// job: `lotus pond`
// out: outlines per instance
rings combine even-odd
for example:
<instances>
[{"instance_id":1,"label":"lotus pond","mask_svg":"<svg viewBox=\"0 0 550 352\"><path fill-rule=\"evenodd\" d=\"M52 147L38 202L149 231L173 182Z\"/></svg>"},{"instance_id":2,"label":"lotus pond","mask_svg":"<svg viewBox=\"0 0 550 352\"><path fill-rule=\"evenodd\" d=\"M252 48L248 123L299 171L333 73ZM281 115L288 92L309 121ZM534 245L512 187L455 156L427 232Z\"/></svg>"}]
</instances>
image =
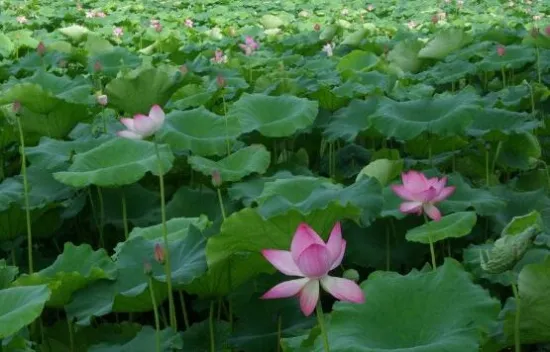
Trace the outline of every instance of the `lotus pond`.
<instances>
[{"instance_id":1,"label":"lotus pond","mask_svg":"<svg viewBox=\"0 0 550 352\"><path fill-rule=\"evenodd\" d=\"M0 351L81 352L239 351L250 352L447 352L550 351L550 104L550 8L546 1L401 0L345 1L328 0L66 1L1 0L0 6Z\"/></svg>"}]
</instances>

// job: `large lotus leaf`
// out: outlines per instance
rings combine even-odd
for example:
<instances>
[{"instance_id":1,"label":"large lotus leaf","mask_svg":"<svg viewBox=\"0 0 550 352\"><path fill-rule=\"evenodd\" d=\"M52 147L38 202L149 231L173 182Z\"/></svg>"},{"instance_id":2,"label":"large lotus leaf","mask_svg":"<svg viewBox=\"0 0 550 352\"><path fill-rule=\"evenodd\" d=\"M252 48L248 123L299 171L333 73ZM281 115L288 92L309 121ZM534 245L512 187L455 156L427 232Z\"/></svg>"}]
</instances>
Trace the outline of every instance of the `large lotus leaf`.
<instances>
[{"instance_id":1,"label":"large lotus leaf","mask_svg":"<svg viewBox=\"0 0 550 352\"><path fill-rule=\"evenodd\" d=\"M223 155L227 153L228 144L232 149L241 133L241 128L238 119L234 117L223 117L206 110L203 106L196 109L185 111L174 110L167 115L165 123L158 136L160 140L170 145L174 151L184 151L189 150L194 154L202 156L219 155Z\"/></svg>"},{"instance_id":2,"label":"large lotus leaf","mask_svg":"<svg viewBox=\"0 0 550 352\"><path fill-rule=\"evenodd\" d=\"M423 48L418 53L418 58L443 59L452 53L469 44L472 40L472 36L461 29L455 28L453 29L443 30L438 32L432 40Z\"/></svg>"},{"instance_id":3,"label":"large lotus leaf","mask_svg":"<svg viewBox=\"0 0 550 352\"><path fill-rule=\"evenodd\" d=\"M366 71L370 70L375 67L379 60L377 56L372 53L360 50L353 50L353 51L341 58L341 59L337 66L338 71L340 71L345 78L349 78L356 72Z\"/></svg>"},{"instance_id":4,"label":"large lotus leaf","mask_svg":"<svg viewBox=\"0 0 550 352\"><path fill-rule=\"evenodd\" d=\"M22 202L23 196L23 185L19 181L14 178L5 178L0 185L0 213L10 208L14 204L18 204Z\"/></svg>"},{"instance_id":5,"label":"large lotus leaf","mask_svg":"<svg viewBox=\"0 0 550 352\"><path fill-rule=\"evenodd\" d=\"M193 156L189 157L188 162L193 169L207 176L211 176L214 171L218 171L223 182L233 182L238 181L247 176L253 173L262 174L266 172L271 160L271 153L262 145L254 145L243 148L219 161L215 161L198 156Z\"/></svg>"},{"instance_id":6,"label":"large lotus leaf","mask_svg":"<svg viewBox=\"0 0 550 352\"><path fill-rule=\"evenodd\" d=\"M473 188L460 174L451 174L448 179L448 186L455 186L455 192L447 199L439 204L437 205L443 213L449 213L467 210L473 208L477 214L484 216L496 214L499 210L503 210L506 205L505 200L496 196L489 191L484 189Z\"/></svg>"},{"instance_id":7,"label":"large lotus leaf","mask_svg":"<svg viewBox=\"0 0 550 352\"><path fill-rule=\"evenodd\" d=\"M540 141L533 133L527 132L521 132L519 133L515 133L509 136L507 140L503 141L498 159L497 160L498 165L510 168L525 170L531 169L537 165L541 156L542 152Z\"/></svg>"},{"instance_id":8,"label":"large lotus leaf","mask_svg":"<svg viewBox=\"0 0 550 352\"><path fill-rule=\"evenodd\" d=\"M470 352L478 351L483 344L485 332L495 323L501 304L489 295L487 291L473 283L468 273L463 270L459 263L452 259L446 259L445 263L434 272L420 272L415 270L404 276L393 272L376 272L360 285L368 299L364 304L358 305L341 302L335 303L328 328L328 336L331 351L378 352L386 351L413 352ZM322 344L319 337L315 342L315 351L322 351Z\"/></svg>"},{"instance_id":9,"label":"large lotus leaf","mask_svg":"<svg viewBox=\"0 0 550 352\"><path fill-rule=\"evenodd\" d=\"M370 72L357 72L352 76L343 84L333 89L332 92L338 97L350 98L373 95L381 95L392 90L394 81L390 76L381 73L377 71L372 71Z\"/></svg>"},{"instance_id":10,"label":"large lotus leaf","mask_svg":"<svg viewBox=\"0 0 550 352\"><path fill-rule=\"evenodd\" d=\"M420 68L422 61L418 56L418 54L422 47L422 43L420 41L413 39L399 41L392 50L388 54L387 59L391 62L397 66L402 70L406 72L417 72Z\"/></svg>"},{"instance_id":11,"label":"large lotus leaf","mask_svg":"<svg viewBox=\"0 0 550 352\"><path fill-rule=\"evenodd\" d=\"M294 177L290 172L286 171L280 171L269 177L253 178L249 179L243 182L232 184L228 189L228 193L230 198L238 201L242 201L244 205L248 207L252 205L261 194L263 190L266 183L274 181L278 179L290 178Z\"/></svg>"},{"instance_id":12,"label":"large lotus leaf","mask_svg":"<svg viewBox=\"0 0 550 352\"><path fill-rule=\"evenodd\" d=\"M52 265L36 273L21 276L12 284L15 286L30 286L44 284L48 285L51 291L51 296L47 303L47 306L60 308L69 302L73 293L82 288L97 280L104 279L114 280L116 277L116 270L115 265L103 249L95 251L87 244L76 246L67 241L63 251Z\"/></svg>"},{"instance_id":13,"label":"large lotus leaf","mask_svg":"<svg viewBox=\"0 0 550 352\"><path fill-rule=\"evenodd\" d=\"M266 183L261 194L257 199L259 205L258 212L266 219L294 210L306 215L316 210L329 209L332 205L347 209L349 217L359 221L367 226L373 218L378 215L382 207L382 201L381 186L376 179L366 177L347 187L332 183L325 179L306 176L297 176L292 178L280 179Z\"/></svg>"},{"instance_id":14,"label":"large lotus leaf","mask_svg":"<svg viewBox=\"0 0 550 352\"><path fill-rule=\"evenodd\" d=\"M9 57L13 51L14 51L15 47L14 43L10 40L10 38L3 33L0 33L0 56L5 57Z\"/></svg>"},{"instance_id":15,"label":"large lotus leaf","mask_svg":"<svg viewBox=\"0 0 550 352\"><path fill-rule=\"evenodd\" d=\"M18 274L19 270L18 268L14 266L10 266L6 265L6 263L4 259L0 259L0 290L4 289L10 286L12 282Z\"/></svg>"},{"instance_id":16,"label":"large lotus leaf","mask_svg":"<svg viewBox=\"0 0 550 352\"><path fill-rule=\"evenodd\" d=\"M0 339L6 338L32 322L41 315L43 309L46 302L50 296L50 289L45 285L38 286L18 287L9 288L0 290L0 302L3 302L0 306Z\"/></svg>"},{"instance_id":17,"label":"large lotus leaf","mask_svg":"<svg viewBox=\"0 0 550 352\"><path fill-rule=\"evenodd\" d=\"M468 75L475 74L477 69L475 65L466 61L454 61L450 62L439 62L429 70L423 72L417 75L418 78L422 78L425 83L437 84L439 85L457 82Z\"/></svg>"},{"instance_id":18,"label":"large lotus leaf","mask_svg":"<svg viewBox=\"0 0 550 352\"><path fill-rule=\"evenodd\" d=\"M489 108L485 108L474 118L466 130L467 134L474 137L481 137L485 136L491 132L508 135L512 133L519 133L531 131L540 126L540 122L533 119L530 114L514 112L501 109Z\"/></svg>"},{"instance_id":19,"label":"large lotus leaf","mask_svg":"<svg viewBox=\"0 0 550 352\"><path fill-rule=\"evenodd\" d=\"M90 58L94 57L100 54L105 53L111 52L115 49L113 45L106 39L101 36L94 33L87 36L86 41L83 45L83 48L87 51ZM95 71L93 66L90 68L88 65L88 71L93 74ZM122 48L121 46L116 48Z\"/></svg>"},{"instance_id":20,"label":"large lotus leaf","mask_svg":"<svg viewBox=\"0 0 550 352\"><path fill-rule=\"evenodd\" d=\"M129 341L123 344L118 344L102 343L92 346L86 351L91 352L148 352L156 350L156 330L149 326L143 326L140 332L138 332L136 336ZM159 352L178 350L182 348L182 342L181 335L168 328L160 331L160 338L161 344Z\"/></svg>"},{"instance_id":21,"label":"large lotus leaf","mask_svg":"<svg viewBox=\"0 0 550 352\"><path fill-rule=\"evenodd\" d=\"M87 28L79 25L74 24L66 27L60 28L59 27L58 31L65 36L77 43L83 40L91 31Z\"/></svg>"},{"instance_id":22,"label":"large lotus leaf","mask_svg":"<svg viewBox=\"0 0 550 352\"><path fill-rule=\"evenodd\" d=\"M334 113L325 129L324 134L328 140L333 141L339 138L341 138L347 141L353 141L359 133L368 130L371 126L370 116L375 112L378 106L378 99L370 97L364 100L352 100L350 104Z\"/></svg>"},{"instance_id":23,"label":"large lotus leaf","mask_svg":"<svg viewBox=\"0 0 550 352\"><path fill-rule=\"evenodd\" d=\"M475 212L459 212L444 216L438 221L432 221L420 226L407 231L406 239L413 242L417 242L427 244L440 241L447 238L456 238L465 236L469 234L476 223L477 219Z\"/></svg>"},{"instance_id":24,"label":"large lotus leaf","mask_svg":"<svg viewBox=\"0 0 550 352\"><path fill-rule=\"evenodd\" d=\"M84 187L93 184L99 186L120 186L134 183L141 179L148 171L155 175L159 175L159 162L155 150L156 146L151 142L140 140L131 140L123 138L115 138L86 152L78 154L74 157L74 161L67 171L58 172L54 173L54 179L74 187ZM158 148L164 174L168 172L172 166L174 156L167 145L159 145Z\"/></svg>"},{"instance_id":25,"label":"large lotus leaf","mask_svg":"<svg viewBox=\"0 0 550 352\"><path fill-rule=\"evenodd\" d=\"M400 174L403 168L403 160L378 159L373 161L367 165L361 170L357 176L357 180L358 180L365 176L374 178L378 180L383 187L387 186L387 184Z\"/></svg>"},{"instance_id":26,"label":"large lotus leaf","mask_svg":"<svg viewBox=\"0 0 550 352\"><path fill-rule=\"evenodd\" d=\"M31 209L35 209L47 207L52 207L74 196L75 190L70 187L59 182L54 179L52 173L38 166L31 165L31 166L27 168L27 177L30 190L29 191L29 206ZM16 176L21 184L23 184L23 179L21 175Z\"/></svg>"},{"instance_id":27,"label":"large lotus leaf","mask_svg":"<svg viewBox=\"0 0 550 352\"><path fill-rule=\"evenodd\" d=\"M114 78L118 73L118 72L127 70L134 69L140 65L142 61L140 57L127 50L126 48L121 47L117 47L106 52L101 52L89 57L88 62L88 72L93 73L95 65L99 62L101 66L101 73Z\"/></svg>"},{"instance_id":28,"label":"large lotus leaf","mask_svg":"<svg viewBox=\"0 0 550 352\"><path fill-rule=\"evenodd\" d=\"M13 42L16 47L25 47L35 49L39 43L38 39L33 38L33 31L26 29L17 30L13 31L7 33L7 35L12 42Z\"/></svg>"},{"instance_id":29,"label":"large lotus leaf","mask_svg":"<svg viewBox=\"0 0 550 352\"><path fill-rule=\"evenodd\" d=\"M109 82L105 88L105 92L109 98L109 104L123 111L128 114L147 113L154 104L164 106L174 92L179 88L181 81L181 74L177 69L174 71L162 67L157 68L151 68L139 69L128 74L117 78Z\"/></svg>"},{"instance_id":30,"label":"large lotus leaf","mask_svg":"<svg viewBox=\"0 0 550 352\"><path fill-rule=\"evenodd\" d=\"M420 99L411 101L399 102L386 98L380 100L377 110L370 118L372 126L387 137L393 137L403 140L411 140L425 131L443 136L462 134L471 121L476 115L478 97L474 94L465 91L455 95L442 95L431 98Z\"/></svg>"},{"instance_id":31,"label":"large lotus leaf","mask_svg":"<svg viewBox=\"0 0 550 352\"><path fill-rule=\"evenodd\" d=\"M20 204L14 204L0 213L0 241L9 240L13 239L21 235L26 234L26 213ZM41 209L34 209L30 211L31 222L33 225L33 232L36 236L36 231L35 222L46 212L47 208ZM40 226L37 230L42 230L44 226Z\"/></svg>"},{"instance_id":32,"label":"large lotus leaf","mask_svg":"<svg viewBox=\"0 0 550 352\"><path fill-rule=\"evenodd\" d=\"M209 320L204 320L204 321L192 324L191 326L182 333L183 345L182 343L183 351L204 352L212 352L210 344L211 338ZM215 320L213 326L215 349L213 352L223 352L228 350L227 341L231 333L231 327L226 321L220 320Z\"/></svg>"},{"instance_id":33,"label":"large lotus leaf","mask_svg":"<svg viewBox=\"0 0 550 352\"><path fill-rule=\"evenodd\" d=\"M197 189L193 189L187 186L182 186L173 196L167 204L166 207L167 217L179 217L183 216L190 217L198 217L202 215L207 215L208 219L215 220L220 213L218 199L216 192L208 188L204 187Z\"/></svg>"},{"instance_id":34,"label":"large lotus leaf","mask_svg":"<svg viewBox=\"0 0 550 352\"><path fill-rule=\"evenodd\" d=\"M64 141L42 136L38 145L34 147L27 147L25 150L27 158L33 166L39 167L48 170L53 170L57 171L68 168L75 153L76 154L85 152L103 143L112 138L112 137L104 135L96 139L79 140L71 141Z\"/></svg>"},{"instance_id":35,"label":"large lotus leaf","mask_svg":"<svg viewBox=\"0 0 550 352\"><path fill-rule=\"evenodd\" d=\"M285 137L293 135L297 131L310 127L313 123L318 113L318 102L306 99L288 95L278 96L270 96L262 94L245 94L238 101L233 104L228 113L228 116L235 118L240 122L241 128L244 133L256 130L266 137Z\"/></svg>"},{"instance_id":36,"label":"large lotus leaf","mask_svg":"<svg viewBox=\"0 0 550 352\"><path fill-rule=\"evenodd\" d=\"M501 56L498 53L496 48L481 61L477 63L478 69L485 71L499 71L502 69L519 69L527 64L536 61L535 49L519 45L511 45L505 47L505 54Z\"/></svg>"}]
</instances>

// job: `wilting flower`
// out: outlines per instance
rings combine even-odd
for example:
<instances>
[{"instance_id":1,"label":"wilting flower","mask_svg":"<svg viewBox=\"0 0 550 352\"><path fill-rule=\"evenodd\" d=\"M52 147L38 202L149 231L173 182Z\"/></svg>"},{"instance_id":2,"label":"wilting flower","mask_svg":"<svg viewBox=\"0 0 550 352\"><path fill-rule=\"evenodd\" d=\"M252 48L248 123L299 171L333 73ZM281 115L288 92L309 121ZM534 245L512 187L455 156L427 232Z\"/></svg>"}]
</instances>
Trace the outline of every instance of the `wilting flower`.
<instances>
[{"instance_id":1,"label":"wilting flower","mask_svg":"<svg viewBox=\"0 0 550 352\"><path fill-rule=\"evenodd\" d=\"M217 49L214 54L214 57L210 59L212 63L225 63L228 61L227 57L222 50L218 49Z\"/></svg>"},{"instance_id":2,"label":"wilting flower","mask_svg":"<svg viewBox=\"0 0 550 352\"><path fill-rule=\"evenodd\" d=\"M165 114L161 107L155 104L150 110L149 115L136 114L133 118L121 118L120 120L122 124L124 124L127 129L118 132L117 135L124 138L131 139L144 139L156 133L163 125L165 118Z\"/></svg>"},{"instance_id":3,"label":"wilting flower","mask_svg":"<svg viewBox=\"0 0 550 352\"><path fill-rule=\"evenodd\" d=\"M445 187L447 180L446 176L440 179L436 177L427 179L423 173L412 170L402 174L402 185L393 185L392 190L401 198L407 201L400 204L400 211L404 213L415 213L420 216L424 211L432 220L439 221L441 218L441 214L435 203L439 202L449 197L455 190L454 186Z\"/></svg>"},{"instance_id":4,"label":"wilting flower","mask_svg":"<svg viewBox=\"0 0 550 352\"><path fill-rule=\"evenodd\" d=\"M103 94L96 96L97 103L103 106L106 106L108 103L108 99L107 95Z\"/></svg>"},{"instance_id":5,"label":"wilting flower","mask_svg":"<svg viewBox=\"0 0 550 352\"><path fill-rule=\"evenodd\" d=\"M38 45L36 49L36 52L39 54L37 55L43 56L45 54L46 50L45 44L41 41Z\"/></svg>"},{"instance_id":6,"label":"wilting flower","mask_svg":"<svg viewBox=\"0 0 550 352\"><path fill-rule=\"evenodd\" d=\"M315 31L319 31L321 28L320 24L318 23L316 23L313 28Z\"/></svg>"},{"instance_id":7,"label":"wilting flower","mask_svg":"<svg viewBox=\"0 0 550 352\"><path fill-rule=\"evenodd\" d=\"M158 243L156 243L154 249L154 257L157 262L162 265L165 263L165 251L163 247Z\"/></svg>"},{"instance_id":8,"label":"wilting flower","mask_svg":"<svg viewBox=\"0 0 550 352\"><path fill-rule=\"evenodd\" d=\"M239 44L240 48L244 51L247 56L251 55L254 51L258 49L259 45L251 36L246 36L244 44Z\"/></svg>"},{"instance_id":9,"label":"wilting flower","mask_svg":"<svg viewBox=\"0 0 550 352\"><path fill-rule=\"evenodd\" d=\"M121 37L123 34L123 28L121 27L115 27L113 30L113 35L116 37Z\"/></svg>"},{"instance_id":10,"label":"wilting flower","mask_svg":"<svg viewBox=\"0 0 550 352\"><path fill-rule=\"evenodd\" d=\"M184 21L184 25L189 28L193 28L194 24L194 22L189 18L188 18Z\"/></svg>"},{"instance_id":11,"label":"wilting flower","mask_svg":"<svg viewBox=\"0 0 550 352\"><path fill-rule=\"evenodd\" d=\"M20 24L24 24L28 22L27 18L24 16L18 16L16 19L16 21Z\"/></svg>"},{"instance_id":12,"label":"wilting flower","mask_svg":"<svg viewBox=\"0 0 550 352\"><path fill-rule=\"evenodd\" d=\"M439 21L439 17L437 15L433 15L431 20L433 24L437 24Z\"/></svg>"},{"instance_id":13,"label":"wilting flower","mask_svg":"<svg viewBox=\"0 0 550 352\"><path fill-rule=\"evenodd\" d=\"M323 46L322 51L326 53L328 57L334 56L333 55L333 50L335 46L335 44L333 43L328 43Z\"/></svg>"},{"instance_id":14,"label":"wilting flower","mask_svg":"<svg viewBox=\"0 0 550 352\"><path fill-rule=\"evenodd\" d=\"M319 284L328 292L339 300L357 303L363 303L365 298L361 288L354 282L347 279L329 276L328 272L340 265L344 255L346 246L346 241L342 239L340 223L336 224L331 232L329 240L326 244L310 226L304 223L298 226L292 241L290 251L270 249L263 250L262 254L272 265L285 275L302 277L302 278L283 282L275 286L263 295L262 299L286 298L298 295L302 312L308 317L313 311L319 298Z\"/></svg>"},{"instance_id":15,"label":"wilting flower","mask_svg":"<svg viewBox=\"0 0 550 352\"><path fill-rule=\"evenodd\" d=\"M505 55L506 51L505 47L500 45L500 46L497 47L497 52L498 56L502 56L501 57Z\"/></svg>"}]
</instances>

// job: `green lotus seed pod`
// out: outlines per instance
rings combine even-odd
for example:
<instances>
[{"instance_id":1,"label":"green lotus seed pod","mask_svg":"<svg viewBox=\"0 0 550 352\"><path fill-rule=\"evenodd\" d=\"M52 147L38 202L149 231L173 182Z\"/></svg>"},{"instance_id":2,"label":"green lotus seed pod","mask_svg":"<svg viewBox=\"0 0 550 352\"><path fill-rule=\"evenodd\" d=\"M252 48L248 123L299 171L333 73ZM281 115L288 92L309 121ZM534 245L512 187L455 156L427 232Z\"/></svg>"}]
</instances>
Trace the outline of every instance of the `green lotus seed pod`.
<instances>
[{"instance_id":1,"label":"green lotus seed pod","mask_svg":"<svg viewBox=\"0 0 550 352\"><path fill-rule=\"evenodd\" d=\"M358 272L354 269L349 269L345 271L344 270L343 277L350 280L351 280L355 282L358 282L360 277Z\"/></svg>"},{"instance_id":2,"label":"green lotus seed pod","mask_svg":"<svg viewBox=\"0 0 550 352\"><path fill-rule=\"evenodd\" d=\"M480 253L480 266L485 271L492 274L498 274L510 269L521 259L529 247L532 240L539 231L536 227L529 227L524 231L516 235L506 235L498 239L494 244L492 249L486 253L487 259L485 259L483 253Z\"/></svg>"}]
</instances>

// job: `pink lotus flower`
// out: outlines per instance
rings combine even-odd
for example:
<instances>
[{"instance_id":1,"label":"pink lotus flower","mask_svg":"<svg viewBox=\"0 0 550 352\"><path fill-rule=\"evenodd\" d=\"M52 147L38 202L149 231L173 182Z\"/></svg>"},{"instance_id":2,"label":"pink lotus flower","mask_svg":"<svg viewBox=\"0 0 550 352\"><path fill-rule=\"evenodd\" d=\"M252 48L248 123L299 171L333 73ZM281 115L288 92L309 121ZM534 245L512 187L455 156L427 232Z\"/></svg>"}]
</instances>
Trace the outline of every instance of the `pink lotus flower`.
<instances>
[{"instance_id":1,"label":"pink lotus flower","mask_svg":"<svg viewBox=\"0 0 550 352\"><path fill-rule=\"evenodd\" d=\"M140 114L135 115L133 119L129 118L121 118L120 120L122 124L124 124L127 129L117 133L118 136L129 139L144 139L156 133L163 125L165 118L165 113L159 105L155 105L151 108L148 116Z\"/></svg>"},{"instance_id":2,"label":"pink lotus flower","mask_svg":"<svg viewBox=\"0 0 550 352\"><path fill-rule=\"evenodd\" d=\"M342 239L340 223L336 223L331 232L329 240L326 244L313 229L303 222L298 226L292 241L290 251L268 249L261 251L265 258L276 268L285 275L302 277L302 278L283 282L273 287L260 298L265 299L286 298L298 295L302 312L307 316L311 315L319 299L319 284L328 292L339 300L356 303L363 303L365 299L364 294L359 286L351 280L329 276L329 271L339 266L345 253L346 241Z\"/></svg>"},{"instance_id":3,"label":"pink lotus flower","mask_svg":"<svg viewBox=\"0 0 550 352\"><path fill-rule=\"evenodd\" d=\"M335 46L335 44L333 43L328 43L323 46L322 51L326 53L328 57L332 57L333 55L333 50Z\"/></svg>"},{"instance_id":4,"label":"pink lotus flower","mask_svg":"<svg viewBox=\"0 0 550 352\"><path fill-rule=\"evenodd\" d=\"M86 18L91 18L95 17L95 15L94 11L86 11L86 15L85 13Z\"/></svg>"},{"instance_id":5,"label":"pink lotus flower","mask_svg":"<svg viewBox=\"0 0 550 352\"><path fill-rule=\"evenodd\" d=\"M43 56L45 54L46 50L45 44L41 41L40 41L36 48L36 51L39 56Z\"/></svg>"},{"instance_id":6,"label":"pink lotus flower","mask_svg":"<svg viewBox=\"0 0 550 352\"><path fill-rule=\"evenodd\" d=\"M16 19L16 21L20 24L24 24L28 22L27 18L24 16L18 16Z\"/></svg>"},{"instance_id":7,"label":"pink lotus flower","mask_svg":"<svg viewBox=\"0 0 550 352\"><path fill-rule=\"evenodd\" d=\"M151 19L150 22L150 26L155 29L156 32L161 32L162 30L162 23L161 25L160 20L155 19Z\"/></svg>"},{"instance_id":8,"label":"pink lotus flower","mask_svg":"<svg viewBox=\"0 0 550 352\"><path fill-rule=\"evenodd\" d=\"M123 34L123 28L121 27L115 27L113 30L113 35L118 38L122 36Z\"/></svg>"},{"instance_id":9,"label":"pink lotus flower","mask_svg":"<svg viewBox=\"0 0 550 352\"><path fill-rule=\"evenodd\" d=\"M96 99L99 105L104 106L106 106L108 103L108 99L107 95L103 94L96 96Z\"/></svg>"},{"instance_id":10,"label":"pink lotus flower","mask_svg":"<svg viewBox=\"0 0 550 352\"><path fill-rule=\"evenodd\" d=\"M106 17L106 15L103 11L99 11L95 13L95 16L98 17L102 18Z\"/></svg>"},{"instance_id":11,"label":"pink lotus flower","mask_svg":"<svg viewBox=\"0 0 550 352\"><path fill-rule=\"evenodd\" d=\"M545 32L547 36L550 36L550 25L545 28Z\"/></svg>"},{"instance_id":12,"label":"pink lotus flower","mask_svg":"<svg viewBox=\"0 0 550 352\"><path fill-rule=\"evenodd\" d=\"M258 49L259 45L251 36L246 36L244 44L239 44L240 48L244 51L247 56L251 55L254 51Z\"/></svg>"},{"instance_id":13,"label":"pink lotus flower","mask_svg":"<svg viewBox=\"0 0 550 352\"><path fill-rule=\"evenodd\" d=\"M184 23L185 26L189 28L193 28L194 24L194 22L189 18L187 18Z\"/></svg>"},{"instance_id":14,"label":"pink lotus flower","mask_svg":"<svg viewBox=\"0 0 550 352\"><path fill-rule=\"evenodd\" d=\"M403 185L393 185L392 190L401 198L407 201L400 204L400 211L404 213L415 213L420 216L424 211L434 221L441 220L441 214L439 210L434 204L448 198L455 190L455 186L445 187L447 180L446 176L440 179L436 177L427 179L423 173L412 170L402 174L402 179Z\"/></svg>"},{"instance_id":15,"label":"pink lotus flower","mask_svg":"<svg viewBox=\"0 0 550 352\"><path fill-rule=\"evenodd\" d=\"M212 63L226 63L228 59L227 58L227 57L222 50L218 49L217 49L214 54L214 57L210 59Z\"/></svg>"}]
</instances>

